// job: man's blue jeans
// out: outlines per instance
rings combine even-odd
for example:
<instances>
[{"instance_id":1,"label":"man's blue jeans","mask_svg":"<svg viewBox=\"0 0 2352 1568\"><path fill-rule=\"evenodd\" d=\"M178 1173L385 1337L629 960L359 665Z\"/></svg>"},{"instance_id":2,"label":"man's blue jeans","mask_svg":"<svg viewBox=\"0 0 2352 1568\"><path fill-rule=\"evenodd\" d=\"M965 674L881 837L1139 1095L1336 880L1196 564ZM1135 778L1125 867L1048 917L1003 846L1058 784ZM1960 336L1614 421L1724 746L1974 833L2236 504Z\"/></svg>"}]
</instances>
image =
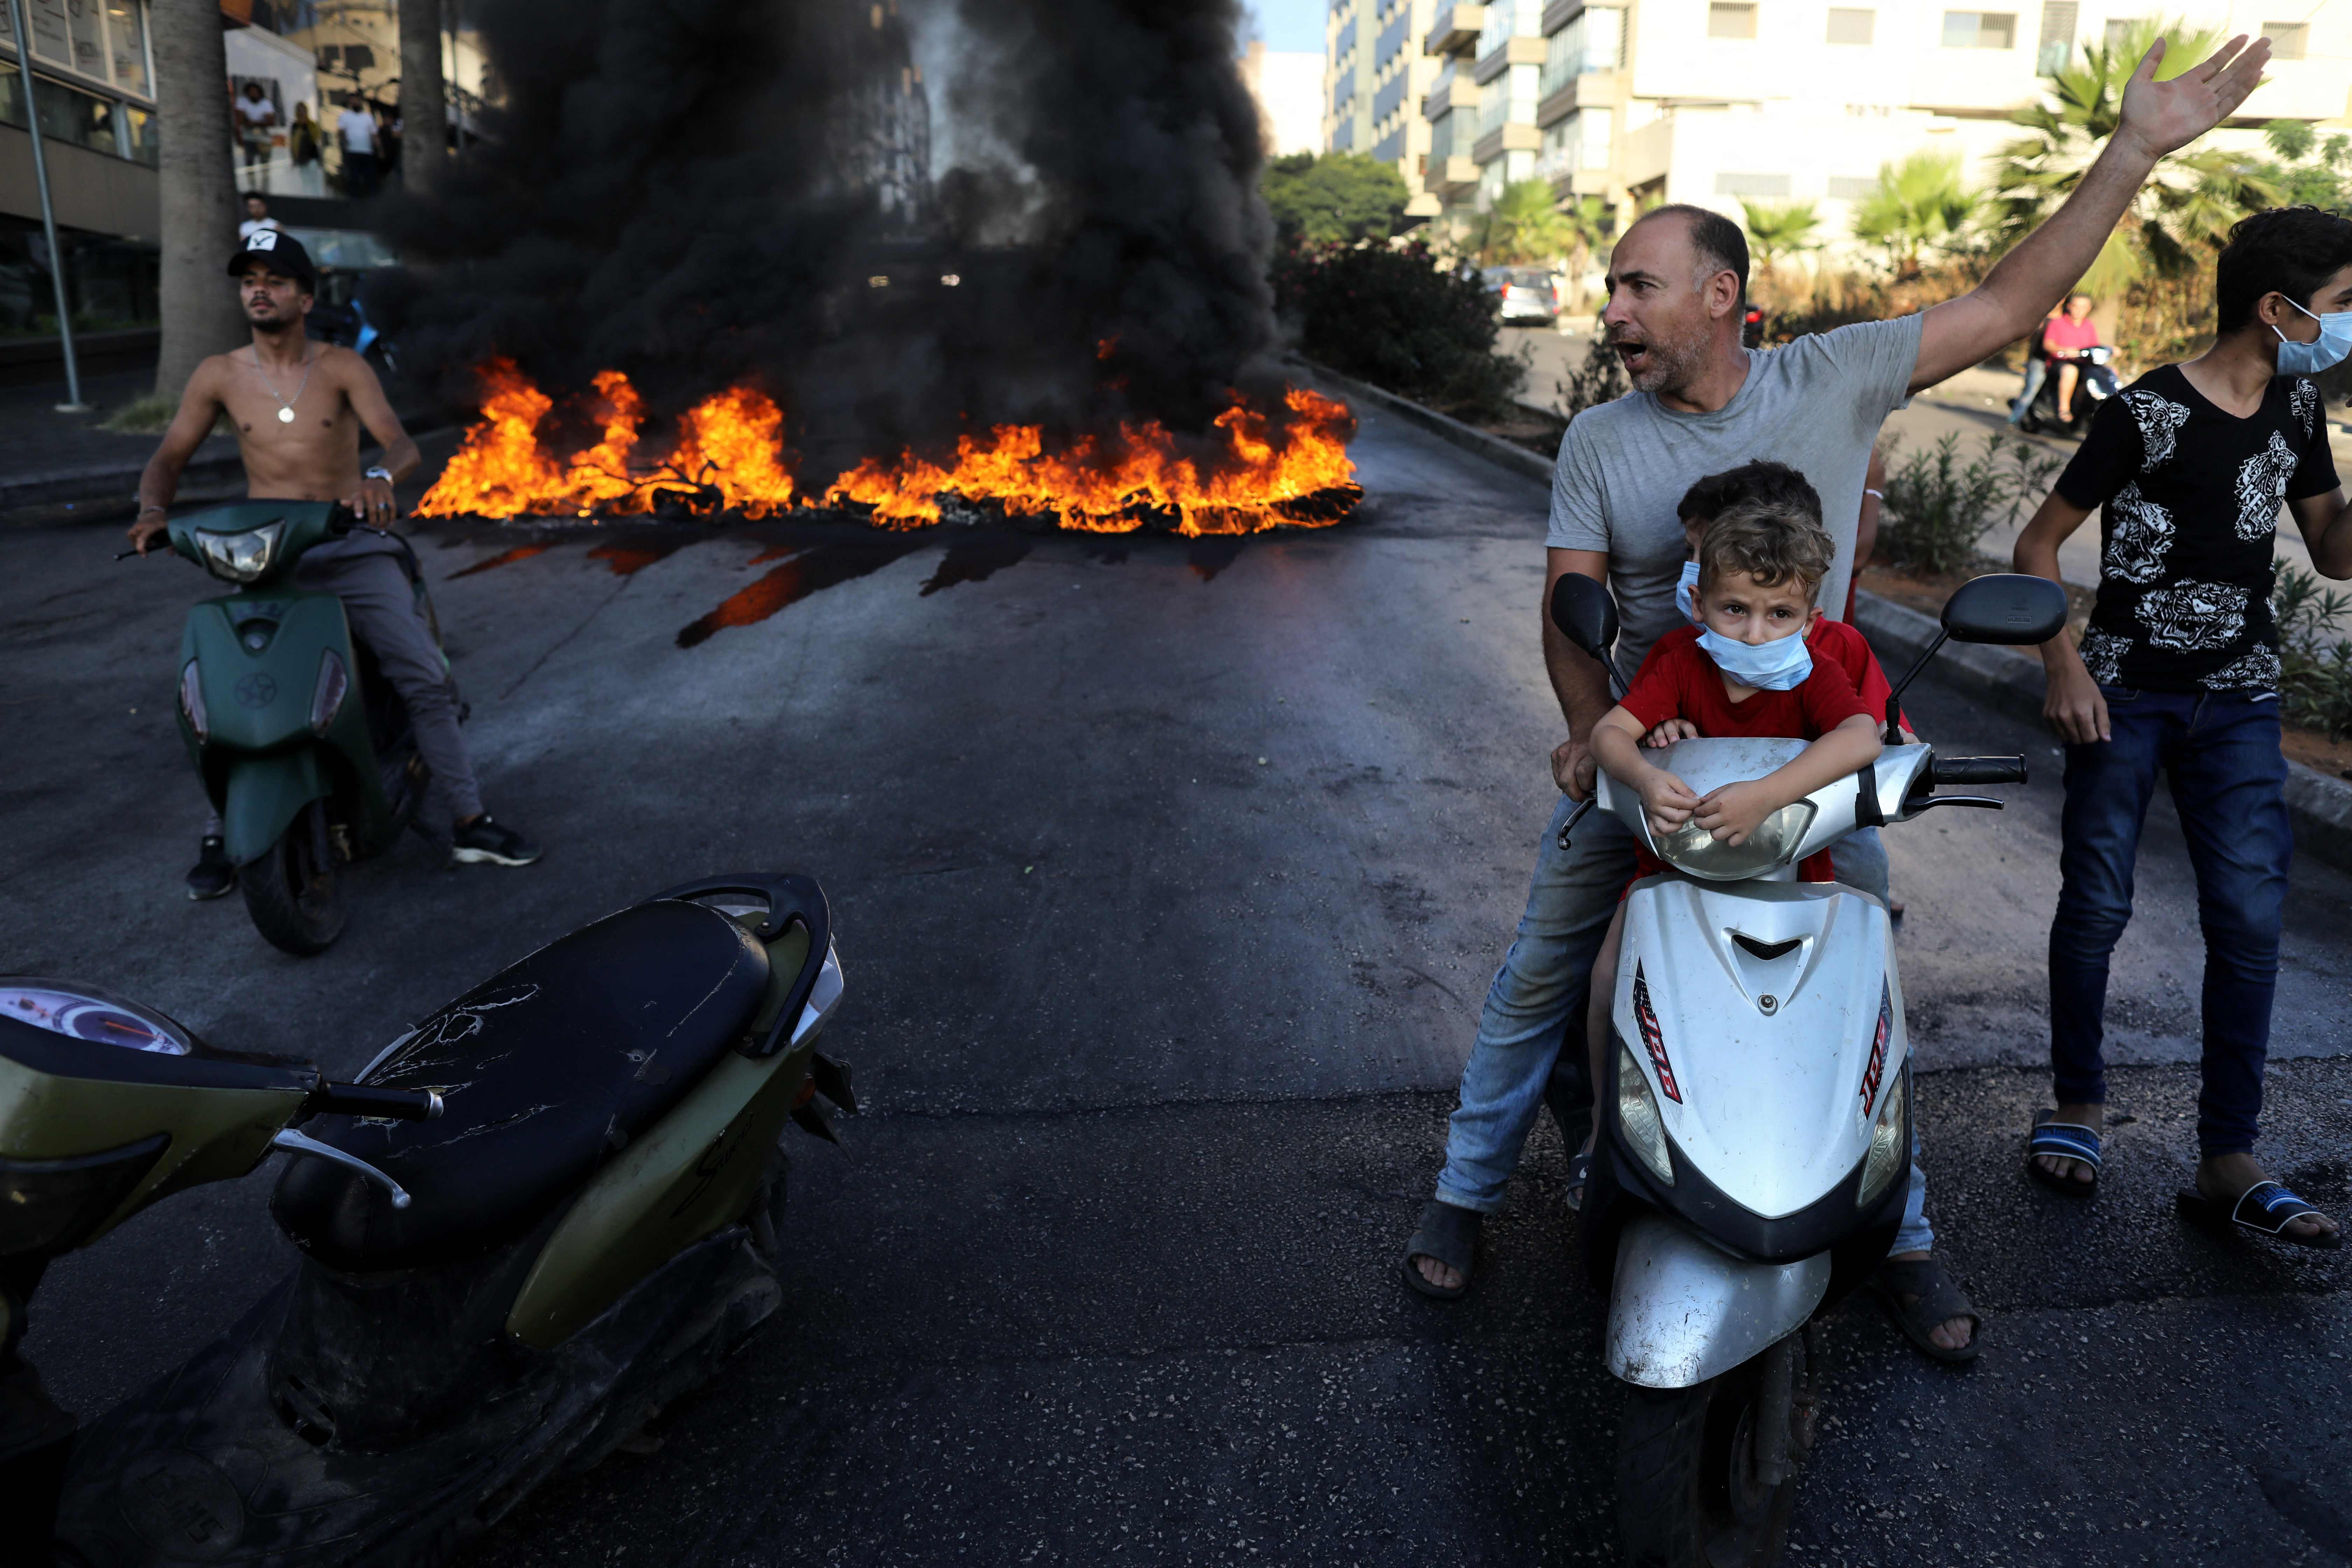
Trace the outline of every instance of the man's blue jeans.
<instances>
[{"instance_id":1,"label":"man's blue jeans","mask_svg":"<svg viewBox=\"0 0 2352 1568\"><path fill-rule=\"evenodd\" d=\"M1574 804L1563 797L1543 836L1525 912L1485 1001L1477 1035L1461 1081L1458 1106L1450 1121L1446 1163L1434 1194L1442 1202L1486 1213L1499 1209L1563 1044L1580 1050L1591 967L1633 867L1633 835L1617 818L1593 810L1580 821L1566 853L1556 840ZM1833 853L1841 879L1885 901L1887 892L1887 858L1874 829L1844 840ZM1934 1236L1924 1214L1925 1176L1916 1163L1916 1131L1910 1195L1893 1251L1930 1250Z\"/></svg>"},{"instance_id":2,"label":"man's blue jeans","mask_svg":"<svg viewBox=\"0 0 2352 1568\"><path fill-rule=\"evenodd\" d=\"M2250 1151L2256 1135L2292 847L2277 700L2238 694L2154 692L2104 686L2113 739L2066 748L2061 891L2049 942L2053 1085L2059 1103L2104 1103L2103 1016L2111 952L2130 918L2137 850L2158 771L2167 773L2196 879L2206 954L2202 995L2203 1054L2198 1136L2205 1156Z\"/></svg>"},{"instance_id":3,"label":"man's blue jeans","mask_svg":"<svg viewBox=\"0 0 2352 1568\"><path fill-rule=\"evenodd\" d=\"M2012 426L2018 425L2042 388L2047 377L2048 370L2045 361L2038 355L2029 355L2024 372L2023 389L2011 405L2007 422Z\"/></svg>"}]
</instances>

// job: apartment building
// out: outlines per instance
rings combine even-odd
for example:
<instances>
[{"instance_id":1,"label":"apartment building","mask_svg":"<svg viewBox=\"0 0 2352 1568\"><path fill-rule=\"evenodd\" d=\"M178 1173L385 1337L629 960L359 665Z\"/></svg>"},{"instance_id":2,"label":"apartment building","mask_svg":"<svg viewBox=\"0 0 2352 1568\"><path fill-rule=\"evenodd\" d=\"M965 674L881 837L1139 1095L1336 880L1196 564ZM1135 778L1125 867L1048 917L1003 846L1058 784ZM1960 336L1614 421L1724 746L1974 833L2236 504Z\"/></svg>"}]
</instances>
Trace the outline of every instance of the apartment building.
<instances>
[{"instance_id":1,"label":"apartment building","mask_svg":"<svg viewBox=\"0 0 2352 1568\"><path fill-rule=\"evenodd\" d=\"M1441 69L1439 61L1424 53L1423 45L1437 0L1333 0L1327 17L1324 146L1332 151L1363 153L1399 170L1411 194L1408 214L1425 218L1442 210L1439 197L1425 193L1423 174L1432 128L1423 110L1423 98Z\"/></svg>"},{"instance_id":2,"label":"apartment building","mask_svg":"<svg viewBox=\"0 0 2352 1568\"><path fill-rule=\"evenodd\" d=\"M1981 181L1997 149L2018 133L2008 116L2039 98L2046 74L2090 44L2123 36L2143 16L2182 16L2189 25L2271 37L2275 55L2265 83L2211 143L2252 146L2267 121L2296 118L2326 127L2352 121L2352 0L2187 0L2156 8L2140 0L2056 0L2005 10L1955 9L1939 0L1835 5L1807 0L1501 0L1441 10L1423 40L1424 52L1442 63L1423 111L1431 128L1427 184L1449 211L1484 208L1507 183L1539 174L1561 195L1601 195L1628 212L1663 201L1696 203L1738 216L1742 199L1812 201L1832 242L1848 234L1853 204L1874 187L1880 166L1924 149L1951 149Z\"/></svg>"}]
</instances>

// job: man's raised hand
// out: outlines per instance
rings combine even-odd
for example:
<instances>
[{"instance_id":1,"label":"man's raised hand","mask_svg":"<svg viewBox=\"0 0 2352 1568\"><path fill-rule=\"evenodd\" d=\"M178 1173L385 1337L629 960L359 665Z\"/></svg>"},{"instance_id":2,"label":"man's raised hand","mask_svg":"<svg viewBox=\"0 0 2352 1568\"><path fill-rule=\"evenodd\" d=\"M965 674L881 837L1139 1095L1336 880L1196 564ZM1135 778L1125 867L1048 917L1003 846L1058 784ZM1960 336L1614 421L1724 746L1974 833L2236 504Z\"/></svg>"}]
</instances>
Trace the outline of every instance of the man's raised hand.
<instances>
[{"instance_id":1,"label":"man's raised hand","mask_svg":"<svg viewBox=\"0 0 2352 1568\"><path fill-rule=\"evenodd\" d=\"M2232 114L2260 82L2262 70L2271 57L2271 40L2258 37L2249 47L2242 34L2224 44L2203 62L2166 81L2158 81L2155 75L2165 56L2167 41L2159 36L2127 81L2122 98L2117 137L2132 139L2152 161L2179 150Z\"/></svg>"}]
</instances>

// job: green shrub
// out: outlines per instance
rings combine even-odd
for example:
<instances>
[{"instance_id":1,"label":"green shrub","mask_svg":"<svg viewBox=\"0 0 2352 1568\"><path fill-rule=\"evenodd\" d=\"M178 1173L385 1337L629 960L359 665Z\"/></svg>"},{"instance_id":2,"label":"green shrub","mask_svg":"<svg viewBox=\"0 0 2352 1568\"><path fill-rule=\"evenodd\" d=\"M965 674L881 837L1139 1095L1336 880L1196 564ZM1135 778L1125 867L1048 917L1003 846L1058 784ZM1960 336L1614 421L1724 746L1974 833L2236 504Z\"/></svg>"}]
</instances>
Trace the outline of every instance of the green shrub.
<instances>
[{"instance_id":1,"label":"green shrub","mask_svg":"<svg viewBox=\"0 0 2352 1568\"><path fill-rule=\"evenodd\" d=\"M1580 364L1564 380L1555 382L1560 406L1570 419L1589 408L1615 400L1632 389L1622 358L1608 346L1604 333L1596 331Z\"/></svg>"},{"instance_id":2,"label":"green shrub","mask_svg":"<svg viewBox=\"0 0 2352 1568\"><path fill-rule=\"evenodd\" d=\"M1987 435L1980 454L1962 464L1958 457L1959 437L1956 432L1941 437L1931 449L1915 451L1896 463L1900 438L1889 442L1887 455L1891 469L1885 494L1885 522L1879 536L1879 548L1894 564L1933 574L1959 574L1972 567L1981 538L1991 527L2014 521L2021 505L2039 503L2062 465L2060 458L2036 444L2000 433Z\"/></svg>"},{"instance_id":3,"label":"green shrub","mask_svg":"<svg viewBox=\"0 0 2352 1568\"><path fill-rule=\"evenodd\" d=\"M149 395L135 399L110 412L101 422L101 427L116 433L148 435L160 435L168 427L177 410L176 400L156 395Z\"/></svg>"},{"instance_id":4,"label":"green shrub","mask_svg":"<svg viewBox=\"0 0 2352 1568\"><path fill-rule=\"evenodd\" d=\"M1271 272L1279 311L1295 327L1301 352L1333 368L1463 419L1507 418L1527 371L1524 363L1494 353L1498 328L1491 293L1475 275L1438 267L1426 246L1417 241L1402 247L1297 244L1278 251Z\"/></svg>"},{"instance_id":5,"label":"green shrub","mask_svg":"<svg viewBox=\"0 0 2352 1568\"><path fill-rule=\"evenodd\" d=\"M2280 711L2284 721L2321 731L2337 740L2352 733L2352 642L2333 637L2335 626L2352 605L2345 594L2323 588L2315 574L2292 564L2282 564L2271 600L2281 642Z\"/></svg>"}]
</instances>

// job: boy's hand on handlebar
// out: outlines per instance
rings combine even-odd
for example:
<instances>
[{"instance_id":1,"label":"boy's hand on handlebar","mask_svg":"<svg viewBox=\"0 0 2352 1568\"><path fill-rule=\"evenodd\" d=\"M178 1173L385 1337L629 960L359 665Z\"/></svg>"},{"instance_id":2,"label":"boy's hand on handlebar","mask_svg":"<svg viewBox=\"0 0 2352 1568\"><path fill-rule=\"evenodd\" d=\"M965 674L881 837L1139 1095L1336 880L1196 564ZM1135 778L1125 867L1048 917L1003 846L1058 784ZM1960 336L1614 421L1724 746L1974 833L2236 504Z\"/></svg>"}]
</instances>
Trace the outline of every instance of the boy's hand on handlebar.
<instances>
[{"instance_id":1,"label":"boy's hand on handlebar","mask_svg":"<svg viewBox=\"0 0 2352 1568\"><path fill-rule=\"evenodd\" d=\"M1676 718L1664 721L1643 736L1640 744L1648 749L1664 749L1683 740L1700 738L1700 732L1696 723L1685 719Z\"/></svg>"},{"instance_id":2,"label":"boy's hand on handlebar","mask_svg":"<svg viewBox=\"0 0 2352 1568\"><path fill-rule=\"evenodd\" d=\"M1699 826L1708 831L1717 839L1737 847L1760 826L1763 819L1787 802L1778 800L1759 781L1746 781L1720 786L1696 804L1696 817Z\"/></svg>"},{"instance_id":3,"label":"boy's hand on handlebar","mask_svg":"<svg viewBox=\"0 0 2352 1568\"><path fill-rule=\"evenodd\" d=\"M1648 767L1638 785L1645 814L1654 835L1665 835L1679 830L1700 804L1698 797L1678 776L1663 769Z\"/></svg>"},{"instance_id":4,"label":"boy's hand on handlebar","mask_svg":"<svg viewBox=\"0 0 2352 1568\"><path fill-rule=\"evenodd\" d=\"M142 556L148 552L154 541L168 531L168 518L160 510L144 510L127 531L127 537L134 550Z\"/></svg>"}]
</instances>

